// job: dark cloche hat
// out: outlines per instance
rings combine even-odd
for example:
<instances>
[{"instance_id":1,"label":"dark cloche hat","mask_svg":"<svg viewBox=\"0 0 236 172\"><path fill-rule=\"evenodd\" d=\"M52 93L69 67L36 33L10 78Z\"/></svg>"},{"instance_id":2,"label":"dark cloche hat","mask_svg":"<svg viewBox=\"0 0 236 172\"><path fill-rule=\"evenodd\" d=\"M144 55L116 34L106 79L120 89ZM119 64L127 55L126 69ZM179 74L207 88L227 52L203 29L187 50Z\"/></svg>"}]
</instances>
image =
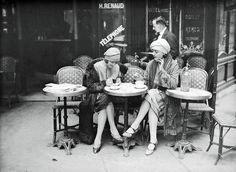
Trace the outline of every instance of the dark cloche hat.
<instances>
[{"instance_id":1,"label":"dark cloche hat","mask_svg":"<svg viewBox=\"0 0 236 172\"><path fill-rule=\"evenodd\" d=\"M158 23L160 23L165 24L163 25L167 26L167 23L164 17L162 16L160 16L154 19L158 25Z\"/></svg>"}]
</instances>

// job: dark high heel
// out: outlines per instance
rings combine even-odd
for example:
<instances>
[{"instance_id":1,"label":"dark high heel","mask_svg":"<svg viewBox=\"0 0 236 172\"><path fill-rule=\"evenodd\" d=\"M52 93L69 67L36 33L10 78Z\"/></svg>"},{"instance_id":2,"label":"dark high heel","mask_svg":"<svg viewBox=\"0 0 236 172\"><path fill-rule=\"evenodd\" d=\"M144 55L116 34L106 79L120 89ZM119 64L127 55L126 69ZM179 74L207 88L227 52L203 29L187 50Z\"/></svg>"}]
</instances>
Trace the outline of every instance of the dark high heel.
<instances>
[{"instance_id":1,"label":"dark high heel","mask_svg":"<svg viewBox=\"0 0 236 172\"><path fill-rule=\"evenodd\" d=\"M115 137L111 132L112 140L113 144L119 144L124 142L123 138L121 136L117 137Z\"/></svg>"},{"instance_id":2,"label":"dark high heel","mask_svg":"<svg viewBox=\"0 0 236 172\"><path fill-rule=\"evenodd\" d=\"M101 149L102 145L100 145L102 144L98 145L98 147L93 147L93 152L94 154L98 153Z\"/></svg>"},{"instance_id":3,"label":"dark high heel","mask_svg":"<svg viewBox=\"0 0 236 172\"><path fill-rule=\"evenodd\" d=\"M131 137L138 132L138 129L135 129L131 127L129 129L125 131L122 135L125 137L130 138ZM132 133L127 131L131 129L132 131Z\"/></svg>"}]
</instances>

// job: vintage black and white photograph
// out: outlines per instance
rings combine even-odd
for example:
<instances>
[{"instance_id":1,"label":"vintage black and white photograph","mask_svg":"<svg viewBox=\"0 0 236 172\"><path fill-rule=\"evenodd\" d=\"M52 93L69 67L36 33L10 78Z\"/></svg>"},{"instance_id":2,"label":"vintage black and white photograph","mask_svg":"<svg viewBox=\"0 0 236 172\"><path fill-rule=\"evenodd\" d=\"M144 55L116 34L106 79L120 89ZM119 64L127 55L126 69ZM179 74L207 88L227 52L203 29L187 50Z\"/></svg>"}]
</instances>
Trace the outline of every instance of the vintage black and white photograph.
<instances>
[{"instance_id":1,"label":"vintage black and white photograph","mask_svg":"<svg viewBox=\"0 0 236 172\"><path fill-rule=\"evenodd\" d=\"M236 34L236 0L1 0L0 99L0 172L131 172L236 172Z\"/></svg>"}]
</instances>

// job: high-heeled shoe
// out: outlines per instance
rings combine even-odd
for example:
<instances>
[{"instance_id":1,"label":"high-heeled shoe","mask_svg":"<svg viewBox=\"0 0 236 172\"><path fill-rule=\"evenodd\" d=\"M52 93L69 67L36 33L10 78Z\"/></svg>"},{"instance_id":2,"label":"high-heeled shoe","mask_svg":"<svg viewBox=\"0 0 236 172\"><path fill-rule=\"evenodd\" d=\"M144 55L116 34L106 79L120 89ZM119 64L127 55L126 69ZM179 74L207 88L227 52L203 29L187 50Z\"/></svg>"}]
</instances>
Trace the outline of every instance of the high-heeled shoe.
<instances>
[{"instance_id":1,"label":"high-heeled shoe","mask_svg":"<svg viewBox=\"0 0 236 172\"><path fill-rule=\"evenodd\" d=\"M125 137L129 138L133 136L133 135L137 133L138 129L135 129L131 127L129 129L125 131L122 135Z\"/></svg>"},{"instance_id":2,"label":"high-heeled shoe","mask_svg":"<svg viewBox=\"0 0 236 172\"><path fill-rule=\"evenodd\" d=\"M98 146L97 144L95 148L93 145L93 152L94 154L98 153L101 149L102 145L100 143Z\"/></svg>"},{"instance_id":3,"label":"high-heeled shoe","mask_svg":"<svg viewBox=\"0 0 236 172\"><path fill-rule=\"evenodd\" d=\"M158 142L154 143L150 142L145 152L145 156L146 154L147 156L152 154L156 149L157 145Z\"/></svg>"},{"instance_id":4,"label":"high-heeled shoe","mask_svg":"<svg viewBox=\"0 0 236 172\"><path fill-rule=\"evenodd\" d=\"M119 144L124 142L123 138L120 136L118 136L118 137L114 135L111 133L112 139L113 144Z\"/></svg>"}]
</instances>

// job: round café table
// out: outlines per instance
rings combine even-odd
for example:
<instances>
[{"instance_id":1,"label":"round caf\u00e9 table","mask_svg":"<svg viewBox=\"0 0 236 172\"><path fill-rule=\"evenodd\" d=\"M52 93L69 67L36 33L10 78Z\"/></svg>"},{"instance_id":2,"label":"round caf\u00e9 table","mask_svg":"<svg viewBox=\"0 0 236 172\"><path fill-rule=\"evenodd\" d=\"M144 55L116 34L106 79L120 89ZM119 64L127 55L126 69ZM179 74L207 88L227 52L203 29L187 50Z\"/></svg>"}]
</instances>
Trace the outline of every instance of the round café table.
<instances>
[{"instance_id":1,"label":"round caf\u00e9 table","mask_svg":"<svg viewBox=\"0 0 236 172\"><path fill-rule=\"evenodd\" d=\"M58 98L59 97L63 97L63 104L64 112L63 116L64 120L64 130L63 128L64 133L64 137L59 138L57 142L56 141L56 132L60 131L62 130L57 130L54 126L54 130L53 145L55 145L59 147L63 146L65 149L67 155L69 155L71 154L71 150L70 150L72 145L75 146L75 143L73 139L68 137L68 130L67 117L68 119L67 110L67 98L70 97L77 96L85 93L86 91L86 87L80 85L68 84L46 84L46 86L47 87L43 88L43 91L46 95L51 96ZM56 120L56 113L54 110L54 124L55 126Z\"/></svg>"},{"instance_id":2,"label":"round caf\u00e9 table","mask_svg":"<svg viewBox=\"0 0 236 172\"><path fill-rule=\"evenodd\" d=\"M192 145L192 143L187 140L186 137L186 132L188 117L188 113L189 101L198 100L203 100L210 99L212 96L212 94L208 91L195 88L189 88L191 89L187 92L181 91L181 88L177 87L179 88L173 89L167 89L166 92L167 96L187 101L186 102L186 107L184 112L183 121L182 136L180 141L175 142L174 146L174 150L178 149L179 151L179 158L183 158L186 151L187 150L189 150L191 152L193 150L197 150L197 148L196 147ZM168 109L168 104L167 107Z\"/></svg>"},{"instance_id":3,"label":"round caf\u00e9 table","mask_svg":"<svg viewBox=\"0 0 236 172\"><path fill-rule=\"evenodd\" d=\"M122 83L117 87L110 87L106 86L104 89L104 92L109 95L111 96L120 97L124 98L124 130L125 132L128 128L128 99L129 97L138 96L145 94L147 92L148 88L146 85L141 86L143 87L138 87L134 84L130 83ZM128 138L126 137L124 137L124 142L123 146L124 152L124 156L129 156L129 147Z\"/></svg>"}]
</instances>

